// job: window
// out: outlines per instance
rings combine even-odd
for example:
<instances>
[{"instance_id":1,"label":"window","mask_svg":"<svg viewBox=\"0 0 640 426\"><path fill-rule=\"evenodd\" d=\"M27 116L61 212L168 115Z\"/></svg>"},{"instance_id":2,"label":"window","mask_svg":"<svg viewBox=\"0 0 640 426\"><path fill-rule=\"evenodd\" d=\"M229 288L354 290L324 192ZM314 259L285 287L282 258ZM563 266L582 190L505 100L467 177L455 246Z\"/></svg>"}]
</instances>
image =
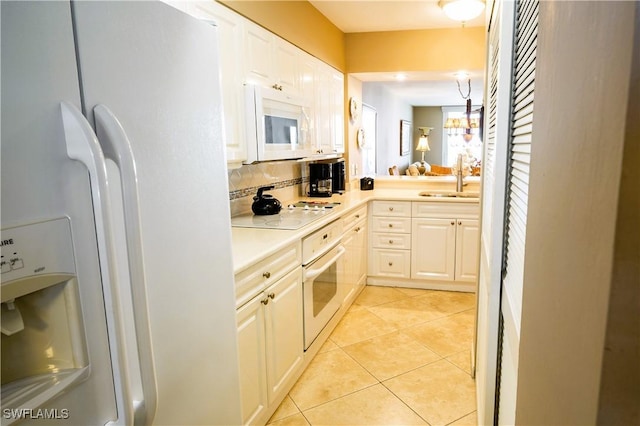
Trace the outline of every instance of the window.
<instances>
[{"instance_id":1,"label":"window","mask_svg":"<svg viewBox=\"0 0 640 426\"><path fill-rule=\"evenodd\" d=\"M482 145L480 137L480 128L472 129L472 139L467 143L463 138L464 130L460 129L445 129L444 124L449 118L454 119L459 119L465 116L465 106L458 107L443 107L443 138L442 164L445 166L452 166L456 164L458 154L463 154L466 163L470 166L479 166L482 156ZM473 106L470 118L480 120L479 107Z\"/></svg>"}]
</instances>

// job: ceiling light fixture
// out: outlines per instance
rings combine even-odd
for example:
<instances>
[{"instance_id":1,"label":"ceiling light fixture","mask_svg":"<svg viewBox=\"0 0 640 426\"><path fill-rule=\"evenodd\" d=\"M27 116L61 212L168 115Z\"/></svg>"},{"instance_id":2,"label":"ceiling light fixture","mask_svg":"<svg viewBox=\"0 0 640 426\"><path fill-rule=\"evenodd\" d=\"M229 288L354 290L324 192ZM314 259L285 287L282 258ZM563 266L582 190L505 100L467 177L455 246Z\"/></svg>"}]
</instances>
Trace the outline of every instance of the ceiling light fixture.
<instances>
[{"instance_id":1,"label":"ceiling light fixture","mask_svg":"<svg viewBox=\"0 0 640 426\"><path fill-rule=\"evenodd\" d=\"M439 7L442 8L447 17L453 20L462 22L464 26L465 22L475 18L481 14L485 7L485 4L483 0L440 0L438 3Z\"/></svg>"}]
</instances>

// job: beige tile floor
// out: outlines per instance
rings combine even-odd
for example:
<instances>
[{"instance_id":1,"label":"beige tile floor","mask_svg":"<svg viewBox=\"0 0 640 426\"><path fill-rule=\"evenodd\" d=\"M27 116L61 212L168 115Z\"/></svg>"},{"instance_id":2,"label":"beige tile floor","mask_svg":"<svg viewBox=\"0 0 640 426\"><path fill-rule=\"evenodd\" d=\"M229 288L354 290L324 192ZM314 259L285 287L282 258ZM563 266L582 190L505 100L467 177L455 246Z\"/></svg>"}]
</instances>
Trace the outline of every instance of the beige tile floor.
<instances>
[{"instance_id":1,"label":"beige tile floor","mask_svg":"<svg viewBox=\"0 0 640 426\"><path fill-rule=\"evenodd\" d=\"M270 425L476 425L475 383L470 375L470 354L474 323L475 295L468 293L422 290L402 288L367 286L346 314L270 420Z\"/></svg>"}]
</instances>

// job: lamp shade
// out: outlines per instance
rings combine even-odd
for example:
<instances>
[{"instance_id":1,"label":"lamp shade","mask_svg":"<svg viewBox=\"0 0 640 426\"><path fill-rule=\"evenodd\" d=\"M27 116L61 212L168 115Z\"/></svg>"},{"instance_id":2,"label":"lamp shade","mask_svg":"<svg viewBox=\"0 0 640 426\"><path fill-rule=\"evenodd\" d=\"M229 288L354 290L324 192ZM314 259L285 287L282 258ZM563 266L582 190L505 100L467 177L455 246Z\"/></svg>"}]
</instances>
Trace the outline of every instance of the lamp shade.
<instances>
[{"instance_id":1,"label":"lamp shade","mask_svg":"<svg viewBox=\"0 0 640 426\"><path fill-rule=\"evenodd\" d=\"M440 0L438 4L443 10L444 12L450 19L463 22L473 19L480 15L484 9L485 5L483 0Z\"/></svg>"},{"instance_id":2,"label":"lamp shade","mask_svg":"<svg viewBox=\"0 0 640 426\"><path fill-rule=\"evenodd\" d=\"M425 152L426 151L430 151L430 149L427 136L421 136L418 141L418 144L416 150L419 151Z\"/></svg>"}]
</instances>

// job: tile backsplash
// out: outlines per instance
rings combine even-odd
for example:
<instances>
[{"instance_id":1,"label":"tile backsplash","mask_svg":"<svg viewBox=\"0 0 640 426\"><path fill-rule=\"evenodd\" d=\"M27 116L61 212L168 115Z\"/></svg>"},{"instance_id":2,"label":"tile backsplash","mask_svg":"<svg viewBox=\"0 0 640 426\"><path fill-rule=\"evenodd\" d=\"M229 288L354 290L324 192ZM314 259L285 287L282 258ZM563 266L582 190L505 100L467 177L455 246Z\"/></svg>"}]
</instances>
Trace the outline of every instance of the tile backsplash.
<instances>
[{"instance_id":1,"label":"tile backsplash","mask_svg":"<svg viewBox=\"0 0 640 426\"><path fill-rule=\"evenodd\" d=\"M231 210L231 217L251 212L251 206L253 202L253 197L257 192L259 187L274 185L274 189L267 192L285 204L304 195L308 182L307 174L302 172L302 167L308 164L294 161L280 161L245 165L238 169L228 171L229 195Z\"/></svg>"}]
</instances>

